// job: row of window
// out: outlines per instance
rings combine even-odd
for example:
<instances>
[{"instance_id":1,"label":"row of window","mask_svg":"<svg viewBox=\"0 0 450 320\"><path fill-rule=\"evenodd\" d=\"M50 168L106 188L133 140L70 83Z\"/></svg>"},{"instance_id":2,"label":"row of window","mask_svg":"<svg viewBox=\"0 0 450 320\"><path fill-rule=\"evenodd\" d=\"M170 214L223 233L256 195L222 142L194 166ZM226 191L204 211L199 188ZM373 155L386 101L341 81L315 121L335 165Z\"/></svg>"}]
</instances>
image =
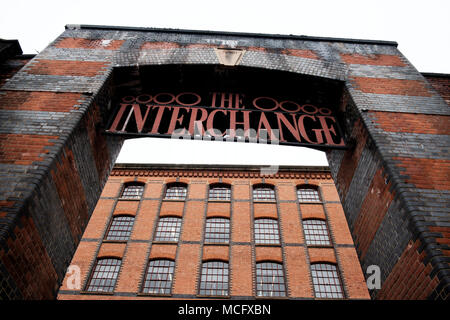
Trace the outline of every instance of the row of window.
<instances>
[{"instance_id":1,"label":"row of window","mask_svg":"<svg viewBox=\"0 0 450 320\"><path fill-rule=\"evenodd\" d=\"M283 265L279 263L270 261L256 263L256 295L260 297L286 297L286 289ZM207 261L202 264L198 294L204 296L229 296L229 266L227 262L219 261ZM172 282L175 266L175 262L171 260L162 259L160 260L151 260L149 262L141 289L141 293L159 295L171 295ZM343 298L344 296L337 268L334 264L324 263L311 264L311 274L316 298ZM121 263L121 259L113 258L103 258L97 260L86 288L86 292L113 292L120 269Z\"/></svg>"},{"instance_id":2,"label":"row of window","mask_svg":"<svg viewBox=\"0 0 450 320\"><path fill-rule=\"evenodd\" d=\"M274 187L272 185L264 184L260 184L253 187L253 197L254 201L274 201L276 200ZM209 193L209 200L216 200L229 201L231 198L231 186L226 184L215 184L210 186ZM169 200L185 200L187 193L187 185L180 183L171 183L173 184L168 184L166 189L164 199ZM301 185L297 187L297 195L300 202L320 202L320 196L317 187ZM133 183L125 185L121 195L121 199L140 199L143 193L144 185L142 184Z\"/></svg>"},{"instance_id":3,"label":"row of window","mask_svg":"<svg viewBox=\"0 0 450 320\"><path fill-rule=\"evenodd\" d=\"M269 218L259 218L254 220L254 236L256 244L280 244L278 220ZM215 217L206 219L205 234L205 243L229 243L230 235L230 220L227 218ZM306 244L311 245L330 245L331 243L326 223L325 221L318 219L306 219L302 222L305 236ZM154 238L154 241L171 242L178 242L181 229L181 217L161 217L158 222ZM104 240L123 241L127 241L130 237L135 217L131 216L120 215L113 218Z\"/></svg>"}]
</instances>

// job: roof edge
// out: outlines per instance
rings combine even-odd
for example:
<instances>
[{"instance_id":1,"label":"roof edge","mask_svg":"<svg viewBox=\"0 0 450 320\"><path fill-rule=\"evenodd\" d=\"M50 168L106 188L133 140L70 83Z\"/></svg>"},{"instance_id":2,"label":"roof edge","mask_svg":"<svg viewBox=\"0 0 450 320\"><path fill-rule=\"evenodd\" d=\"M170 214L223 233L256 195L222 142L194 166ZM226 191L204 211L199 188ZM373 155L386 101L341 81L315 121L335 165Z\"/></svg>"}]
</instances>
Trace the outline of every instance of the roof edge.
<instances>
[{"instance_id":1,"label":"roof edge","mask_svg":"<svg viewBox=\"0 0 450 320\"><path fill-rule=\"evenodd\" d=\"M318 41L325 42L357 43L360 44L373 44L393 46L397 47L398 43L394 41L380 40L355 39L349 38L319 37L315 36L297 35L268 34L224 31L196 30L163 28L141 27L113 26L102 25L68 24L64 29L83 29L106 30L132 31L147 32L177 33L207 35L215 35L236 36L258 38L266 38L290 40Z\"/></svg>"},{"instance_id":2,"label":"roof edge","mask_svg":"<svg viewBox=\"0 0 450 320\"><path fill-rule=\"evenodd\" d=\"M158 163L154 164L144 163L116 163L113 168L114 169L136 170L149 169L167 169L202 170L261 170L261 168L269 168L269 165L232 165L210 164L212 165L204 164L176 164ZM320 172L330 172L330 168L327 166L299 166L282 165L278 166L278 171L297 171Z\"/></svg>"},{"instance_id":3,"label":"roof edge","mask_svg":"<svg viewBox=\"0 0 450 320\"><path fill-rule=\"evenodd\" d=\"M445 78L449 78L450 76L450 74L446 73L441 73L425 72L421 72L422 76L427 77L434 77Z\"/></svg>"}]
</instances>

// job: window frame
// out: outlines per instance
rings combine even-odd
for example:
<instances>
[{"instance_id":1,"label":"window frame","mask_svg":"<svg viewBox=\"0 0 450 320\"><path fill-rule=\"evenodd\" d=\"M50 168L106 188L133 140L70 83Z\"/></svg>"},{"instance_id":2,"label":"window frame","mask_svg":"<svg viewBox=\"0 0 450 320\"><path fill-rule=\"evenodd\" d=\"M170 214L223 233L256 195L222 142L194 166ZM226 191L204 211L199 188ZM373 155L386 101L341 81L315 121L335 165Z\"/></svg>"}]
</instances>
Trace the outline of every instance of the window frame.
<instances>
[{"instance_id":1,"label":"window frame","mask_svg":"<svg viewBox=\"0 0 450 320\"><path fill-rule=\"evenodd\" d=\"M321 194L319 186L307 184L302 184L304 185L298 185L296 188L296 194L298 202L302 204L306 204L323 203ZM312 200L308 200L308 198L301 198L299 195L299 191L301 190L312 190L316 192L317 194L317 201L315 198Z\"/></svg>"},{"instance_id":2,"label":"window frame","mask_svg":"<svg viewBox=\"0 0 450 320\"><path fill-rule=\"evenodd\" d=\"M128 182L124 183L122 188L121 191L119 199L121 200L132 201L140 201L143 197L145 189L145 183L143 182L131 181L133 182ZM125 193L127 188L129 187L133 187L136 186L142 187L142 190L139 196L133 197L124 196L124 192Z\"/></svg>"},{"instance_id":3,"label":"window frame","mask_svg":"<svg viewBox=\"0 0 450 320\"><path fill-rule=\"evenodd\" d=\"M89 276L82 292L88 294L96 294L113 295L115 290L120 273L120 270L122 266L122 258L114 256L107 256L103 257L97 257L90 271ZM105 260L114 260L119 261L119 265L113 265L113 267L118 266L117 270L113 272L116 276L113 280L110 278L106 278L107 280L114 281L113 286L109 286L112 288L110 291L97 291L99 290L93 291L89 290L93 279L103 279L101 278L94 278L95 272L105 272L103 271L97 270L100 261L104 261ZM105 265L105 267L111 267L111 265ZM100 286L95 286L98 287Z\"/></svg>"},{"instance_id":4,"label":"window frame","mask_svg":"<svg viewBox=\"0 0 450 320\"><path fill-rule=\"evenodd\" d=\"M208 201L219 202L229 202L231 201L232 193L232 189L230 184L222 183L214 183L209 185L208 194ZM215 188L219 188L226 189L227 191L227 195L226 199L223 199L211 198L211 191L215 189Z\"/></svg>"},{"instance_id":5,"label":"window frame","mask_svg":"<svg viewBox=\"0 0 450 320\"><path fill-rule=\"evenodd\" d=\"M308 218L306 219L302 219L302 226L305 239L305 244L309 247L332 247L333 243L327 221L325 219L317 218ZM328 237L328 244L314 244L308 243L308 236L306 232L306 230L309 228L305 228L305 222L309 221L322 222ZM319 240L311 240L314 241L321 241Z\"/></svg>"},{"instance_id":6,"label":"window frame","mask_svg":"<svg viewBox=\"0 0 450 320\"><path fill-rule=\"evenodd\" d=\"M260 183L252 186L252 201L255 202L270 203L274 203L277 201L277 197L276 193L275 186L271 184L261 183ZM270 189L273 193L273 199L272 196L268 198L255 197L255 193L256 193L258 189Z\"/></svg>"},{"instance_id":7,"label":"window frame","mask_svg":"<svg viewBox=\"0 0 450 320\"><path fill-rule=\"evenodd\" d=\"M288 298L287 286L286 277L286 273L284 268L284 264L278 261L270 260L263 260L255 263L255 279L254 285L256 298L261 299L283 299ZM281 270L282 274L281 278L283 282L270 283L266 282L261 282L261 285L265 284L267 285L271 285L273 289L274 284L283 285L284 289L284 295L275 295L277 296L269 295L258 295L258 273L259 269L258 267L262 265L267 263L278 266L277 271ZM260 270L275 270L274 268L268 269L264 269L260 268ZM273 273L270 275L266 275L266 277L274 277ZM264 290L260 290L261 292L265 292ZM281 292L280 290L275 292ZM279 278L281 276L276 276Z\"/></svg>"},{"instance_id":8,"label":"window frame","mask_svg":"<svg viewBox=\"0 0 450 320\"><path fill-rule=\"evenodd\" d=\"M188 191L188 184L180 182L170 182L172 183L167 183L165 186L164 195L162 200L165 201L184 201L187 199ZM184 189L184 193L183 198L179 197L171 196L171 198L167 198L168 192L171 188L175 188L179 187L183 187Z\"/></svg>"},{"instance_id":9,"label":"window frame","mask_svg":"<svg viewBox=\"0 0 450 320\"><path fill-rule=\"evenodd\" d=\"M105 242L126 242L130 239L133 229L135 221L135 216L131 214L118 214L112 216L106 232L105 233L103 240ZM133 218L129 232L129 234L126 240L108 239L107 238L109 234L111 231L111 227L113 226L115 219L120 218L122 217L129 217Z\"/></svg>"},{"instance_id":10,"label":"window frame","mask_svg":"<svg viewBox=\"0 0 450 320\"><path fill-rule=\"evenodd\" d=\"M253 229L254 241L255 245L270 246L280 246L281 244L281 236L279 223L278 219L266 217L262 217L260 218L255 218L253 222ZM258 230L276 230L277 234L277 243L258 242L261 238L257 238L257 234L261 234L264 235L263 240L267 240L267 235L271 235L271 233L263 232L265 233L259 233L255 232ZM276 228L256 228L257 225L268 225L267 221L274 221L276 224ZM263 222L261 223L256 224L258 223L257 222ZM261 221L264 220L264 222Z\"/></svg>"},{"instance_id":11,"label":"window frame","mask_svg":"<svg viewBox=\"0 0 450 320\"><path fill-rule=\"evenodd\" d=\"M231 223L230 218L226 217L218 216L213 216L211 217L207 217L205 220L204 239L204 244L211 245L227 245L230 243L231 233ZM227 227L228 230L226 242L212 242L207 240L208 230L208 222L214 219L221 219L227 222L228 226ZM225 234L225 232L222 232L218 234ZM219 237L219 239L223 239L221 238ZM208 233L211 234L211 233L212 232ZM213 237L208 237L211 238Z\"/></svg>"},{"instance_id":12,"label":"window frame","mask_svg":"<svg viewBox=\"0 0 450 320\"><path fill-rule=\"evenodd\" d=\"M339 300L344 299L346 298L343 284L341 274L337 265L337 264L326 261L317 261L319 262L311 263L310 266L310 271L311 279L313 287L314 297L317 299L324 299ZM316 271L325 272L335 272L337 277L333 277L333 279L337 279L338 281L338 286L340 290L339 294L340 293L342 297L319 297L317 296L318 292L316 289L316 286L324 285L325 284L316 283L316 281L314 280L321 278L330 279L330 277L316 277L313 275L313 271L318 272ZM313 270L313 267L317 265L322 265L331 266L335 269L333 270ZM337 285L334 285L335 288Z\"/></svg>"},{"instance_id":13,"label":"window frame","mask_svg":"<svg viewBox=\"0 0 450 320\"><path fill-rule=\"evenodd\" d=\"M198 282L198 288L197 295L201 297L209 297L222 298L226 298L230 297L230 265L229 261L226 261L218 259L214 259L212 260L208 260L202 261L200 268L200 276ZM220 270L226 270L227 272L226 277L227 277L226 281L214 282L209 282L212 283L218 283L225 284L226 282L226 294L221 295L219 294L211 294L203 293L201 292L203 283L209 283L207 282L203 282L202 280L203 276L213 275L214 277L214 273L208 273L204 274L204 268L205 264L210 264L213 263L219 263L226 264L227 267ZM218 269L219 268L205 268L208 270L213 269L211 270ZM224 272L223 271L222 274L222 278L224 274ZM209 290L207 289L202 289L205 290ZM216 275L219 276L219 274ZM211 290L213 289L208 289Z\"/></svg>"},{"instance_id":14,"label":"window frame","mask_svg":"<svg viewBox=\"0 0 450 320\"><path fill-rule=\"evenodd\" d=\"M178 243L180 239L181 235L182 222L182 218L178 216L170 215L164 215L166 216L161 216L159 217L155 227L155 231L153 237L153 242L162 243ZM177 236L177 240L159 240L157 239L159 227L160 227L160 223L162 219L177 219L179 226L177 231L178 235ZM163 230L163 232L169 232L167 231Z\"/></svg>"},{"instance_id":15,"label":"window frame","mask_svg":"<svg viewBox=\"0 0 450 320\"><path fill-rule=\"evenodd\" d=\"M155 259L150 259L148 260L144 275L141 283L139 295L152 296L171 296L172 294L174 276L175 276L176 263L173 259L163 258L153 258ZM162 275L170 275L171 279L170 282L169 292L167 293L143 292L146 287L145 284L148 281L150 282L151 280L147 280L147 278L149 274L149 269L151 265L152 262L156 262L157 261L159 262L164 261L168 261L172 264L168 267L164 266L156 266L162 268L163 267L170 268L172 269L172 273L162 273ZM164 281L162 280L155 280L158 281ZM159 274L157 273L151 273L154 274ZM167 280L163 280L166 281L167 283ZM160 288L162 287L157 287Z\"/></svg>"}]
</instances>

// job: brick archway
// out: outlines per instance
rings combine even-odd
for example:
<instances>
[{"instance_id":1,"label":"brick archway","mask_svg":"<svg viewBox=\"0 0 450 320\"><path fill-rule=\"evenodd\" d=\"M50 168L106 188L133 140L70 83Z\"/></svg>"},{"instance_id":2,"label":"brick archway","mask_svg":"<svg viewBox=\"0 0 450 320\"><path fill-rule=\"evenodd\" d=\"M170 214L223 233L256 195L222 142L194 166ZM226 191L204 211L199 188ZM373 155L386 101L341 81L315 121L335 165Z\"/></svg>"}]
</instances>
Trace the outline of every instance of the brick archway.
<instances>
[{"instance_id":1,"label":"brick archway","mask_svg":"<svg viewBox=\"0 0 450 320\"><path fill-rule=\"evenodd\" d=\"M378 264L382 273L382 289L371 291L374 298L386 299L399 298L448 298L448 206L450 162L448 158L449 110L445 101L397 49L393 42L172 30L120 28L92 26L67 26L65 32L6 82L0 90L1 137L0 146L0 165L2 176L2 190L0 202L0 272L4 280L0 292L0 296L9 299L38 299L54 297L75 249L123 142L122 138L102 134L110 106L115 70L125 67L139 68L144 65L219 65L223 64L295 73L343 83L343 94L338 108L350 147L346 150L327 151L327 155L363 269ZM224 61L220 53L221 48L238 50L241 55L232 61Z\"/></svg>"}]
</instances>

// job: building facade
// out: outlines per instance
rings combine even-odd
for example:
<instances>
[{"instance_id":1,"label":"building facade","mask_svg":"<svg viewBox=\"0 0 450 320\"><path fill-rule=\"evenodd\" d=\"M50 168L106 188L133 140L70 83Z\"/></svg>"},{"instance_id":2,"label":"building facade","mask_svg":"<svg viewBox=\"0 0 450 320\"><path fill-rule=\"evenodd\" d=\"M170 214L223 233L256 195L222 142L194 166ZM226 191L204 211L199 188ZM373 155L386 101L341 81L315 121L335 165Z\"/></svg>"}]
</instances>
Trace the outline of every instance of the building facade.
<instances>
[{"instance_id":1,"label":"building facade","mask_svg":"<svg viewBox=\"0 0 450 320\"><path fill-rule=\"evenodd\" d=\"M370 299L363 274L339 198L328 168L324 167L283 167L274 175L262 175L259 167L240 166L152 165L118 164L113 170L74 256L58 295L58 299L171 299L215 298L236 299L276 298L287 299Z\"/></svg>"}]
</instances>

